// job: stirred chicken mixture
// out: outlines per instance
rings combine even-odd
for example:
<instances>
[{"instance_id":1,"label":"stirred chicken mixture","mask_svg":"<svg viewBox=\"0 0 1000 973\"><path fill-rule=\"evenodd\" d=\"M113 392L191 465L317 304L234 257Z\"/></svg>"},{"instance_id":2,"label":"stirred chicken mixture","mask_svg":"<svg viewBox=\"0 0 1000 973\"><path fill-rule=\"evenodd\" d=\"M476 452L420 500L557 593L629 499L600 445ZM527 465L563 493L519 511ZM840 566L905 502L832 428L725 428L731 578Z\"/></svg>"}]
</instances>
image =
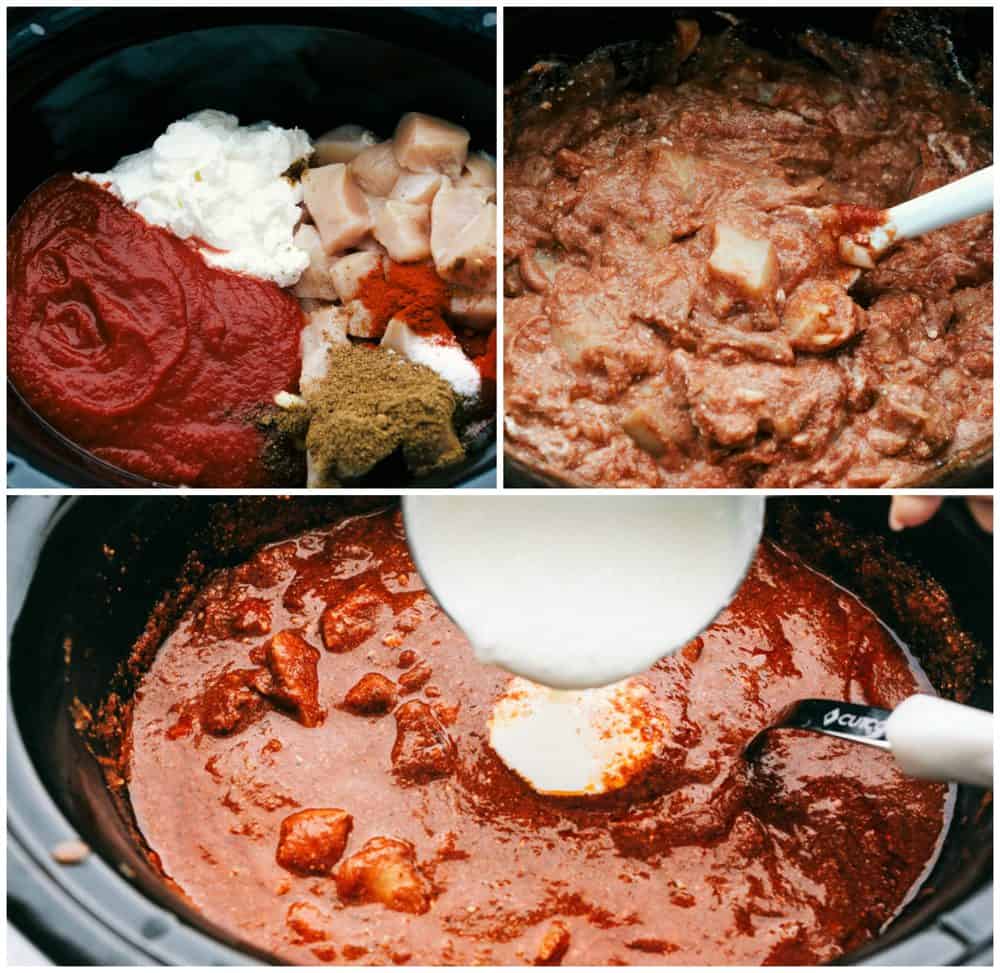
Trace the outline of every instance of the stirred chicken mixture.
<instances>
[{"instance_id":1,"label":"stirred chicken mixture","mask_svg":"<svg viewBox=\"0 0 1000 973\"><path fill-rule=\"evenodd\" d=\"M660 78L647 90L632 90L617 76L614 58L601 53L573 68L554 62L539 63L508 92L505 176L505 429L508 454L525 469L563 484L598 486L897 486L925 481L989 454L992 441L992 217L981 216L899 245L874 264L853 246L858 230L887 208L983 168L991 161L991 112L969 93L944 90L925 63L805 32L797 57L780 58L745 45L736 29L705 37L694 21L678 21L673 43L653 54Z\"/></svg>"}]
</instances>

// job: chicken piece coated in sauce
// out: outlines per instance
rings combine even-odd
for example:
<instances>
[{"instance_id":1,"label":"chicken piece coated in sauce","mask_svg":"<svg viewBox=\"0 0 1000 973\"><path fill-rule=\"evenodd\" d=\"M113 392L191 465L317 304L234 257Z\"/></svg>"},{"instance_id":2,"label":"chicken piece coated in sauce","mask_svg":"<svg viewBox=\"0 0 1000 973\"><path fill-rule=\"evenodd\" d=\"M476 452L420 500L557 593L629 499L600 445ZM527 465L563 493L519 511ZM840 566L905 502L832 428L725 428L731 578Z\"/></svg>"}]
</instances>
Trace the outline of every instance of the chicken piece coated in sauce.
<instances>
[{"instance_id":1,"label":"chicken piece coated in sauce","mask_svg":"<svg viewBox=\"0 0 1000 973\"><path fill-rule=\"evenodd\" d=\"M320 655L319 651L293 631L283 631L273 636L266 647L266 659L271 678L266 694L284 707L291 709L299 721L306 727L319 726L323 721L325 714L319 703L319 684L317 666Z\"/></svg>"},{"instance_id":2,"label":"chicken piece coated in sauce","mask_svg":"<svg viewBox=\"0 0 1000 973\"><path fill-rule=\"evenodd\" d=\"M340 653L347 652L355 648L374 634L376 627L376 618L381 602L377 594L365 587L361 587L335 605L328 606L321 615L320 626L324 644L328 651Z\"/></svg>"},{"instance_id":3,"label":"chicken piece coated in sauce","mask_svg":"<svg viewBox=\"0 0 1000 973\"><path fill-rule=\"evenodd\" d=\"M428 704L419 700L413 700L401 706L396 712L397 734L391 753L393 771L401 782L408 784L423 784L435 779L448 776L454 771L456 760L456 746Z\"/></svg>"},{"instance_id":4,"label":"chicken piece coated in sauce","mask_svg":"<svg viewBox=\"0 0 1000 973\"><path fill-rule=\"evenodd\" d=\"M361 850L343 862L336 873L337 892L343 901L360 903L377 902L395 911L417 914L427 913L430 905L427 884L417 868L414 848L409 842L387 837L376 837L369 840Z\"/></svg>"},{"instance_id":5,"label":"chicken piece coated in sauce","mask_svg":"<svg viewBox=\"0 0 1000 973\"><path fill-rule=\"evenodd\" d=\"M279 840L276 855L277 863L287 870L299 875L330 875L342 857L353 826L353 817L340 808L312 808L291 814L281 822Z\"/></svg>"}]
</instances>

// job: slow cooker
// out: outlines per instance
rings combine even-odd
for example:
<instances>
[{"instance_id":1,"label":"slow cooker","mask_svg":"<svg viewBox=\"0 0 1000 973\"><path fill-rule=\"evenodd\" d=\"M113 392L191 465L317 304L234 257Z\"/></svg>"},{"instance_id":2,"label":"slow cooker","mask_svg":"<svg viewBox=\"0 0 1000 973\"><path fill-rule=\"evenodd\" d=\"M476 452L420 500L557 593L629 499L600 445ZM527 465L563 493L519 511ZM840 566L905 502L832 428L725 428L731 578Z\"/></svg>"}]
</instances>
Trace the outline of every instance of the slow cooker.
<instances>
[{"instance_id":1,"label":"slow cooker","mask_svg":"<svg viewBox=\"0 0 1000 973\"><path fill-rule=\"evenodd\" d=\"M715 8L695 7L617 7L613 16L600 7L518 7L505 12L503 79L507 87L537 63L552 60L574 65L599 50L614 62L618 83L629 90L643 90L656 80L659 61L655 52L670 36L677 18L697 20L704 34L713 34L737 24L739 36L753 46L780 56L802 53L794 39L806 29L816 29L828 35L929 61L941 85L970 90L983 97L992 63L993 20L990 8L770 7ZM992 450L987 446L968 458L954 461L934 470L924 482L910 486L945 487L987 487L992 485ZM519 450L509 448L504 458L504 485L523 488L561 487L567 484L531 464Z\"/></svg>"},{"instance_id":2,"label":"slow cooker","mask_svg":"<svg viewBox=\"0 0 1000 973\"><path fill-rule=\"evenodd\" d=\"M276 497L132 496L75 498L32 496L14 498L8 512L9 672L8 721L8 915L13 924L54 962L102 965L174 964L203 966L267 960L209 923L166 886L137 845L128 808L115 802L95 758L74 726L82 707L92 709L106 695L115 674L164 591L169 590L192 552L210 567L241 561L250 547L348 513L393 501L383 497ZM936 580L950 596L962 629L984 648L981 655L928 665L930 656L920 656L932 680L947 681L952 663L968 674L972 704L992 709L992 546L955 498L926 526L893 536L886 527L887 499L844 497L772 497L768 502L769 530L779 543L819 517L831 515L867 537L882 538L890 554ZM879 938L843 958L843 963L881 965L989 965L992 946L992 802L990 793L962 786L943 851L921 892ZM915 631L916 618L907 616L905 589L883 584L864 557L852 565L824 551L822 532L805 530L802 553L808 561L859 594L920 654L920 645L934 644L935 632ZM58 864L52 856L56 845L81 837L93 851L76 864ZM224 527L240 524L239 541Z\"/></svg>"},{"instance_id":3,"label":"slow cooker","mask_svg":"<svg viewBox=\"0 0 1000 973\"><path fill-rule=\"evenodd\" d=\"M8 11L8 136L22 149L8 155L8 220L31 190L56 172L108 169L121 157L151 144L170 122L205 107L234 113L245 123L263 119L318 134L339 123L363 123L374 131L391 132L400 115L415 108L460 122L471 131L473 146L494 153L496 140L495 51L496 17L493 8L455 8L426 10L342 8L274 9L191 8L180 17L172 10L160 8L55 8ZM29 408L8 380L8 484L14 487L87 486L143 487L156 485L101 461L72 443ZM456 468L420 481L421 486L493 486L497 451L491 438ZM409 486L401 473L392 485Z\"/></svg>"}]
</instances>

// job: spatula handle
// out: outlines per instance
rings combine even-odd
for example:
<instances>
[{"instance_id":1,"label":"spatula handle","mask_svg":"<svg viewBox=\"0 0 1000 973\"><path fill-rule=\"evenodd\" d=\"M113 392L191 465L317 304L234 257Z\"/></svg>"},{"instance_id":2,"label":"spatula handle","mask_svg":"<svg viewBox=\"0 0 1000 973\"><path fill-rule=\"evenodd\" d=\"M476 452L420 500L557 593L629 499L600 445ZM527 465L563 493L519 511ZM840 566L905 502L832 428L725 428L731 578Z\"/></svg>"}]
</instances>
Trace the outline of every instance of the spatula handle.
<instances>
[{"instance_id":1,"label":"spatula handle","mask_svg":"<svg viewBox=\"0 0 1000 973\"><path fill-rule=\"evenodd\" d=\"M922 694L909 697L894 709L886 724L885 732L895 758L903 772L918 778L942 781L953 780L979 787L991 788L993 775L993 717L991 713L937 697Z\"/></svg>"},{"instance_id":2,"label":"spatula handle","mask_svg":"<svg viewBox=\"0 0 1000 973\"><path fill-rule=\"evenodd\" d=\"M991 211L993 207L993 167L989 166L944 186L893 207L887 211L888 220L885 226L893 228L892 239L909 239L954 223ZM878 250L874 232L871 240Z\"/></svg>"}]
</instances>

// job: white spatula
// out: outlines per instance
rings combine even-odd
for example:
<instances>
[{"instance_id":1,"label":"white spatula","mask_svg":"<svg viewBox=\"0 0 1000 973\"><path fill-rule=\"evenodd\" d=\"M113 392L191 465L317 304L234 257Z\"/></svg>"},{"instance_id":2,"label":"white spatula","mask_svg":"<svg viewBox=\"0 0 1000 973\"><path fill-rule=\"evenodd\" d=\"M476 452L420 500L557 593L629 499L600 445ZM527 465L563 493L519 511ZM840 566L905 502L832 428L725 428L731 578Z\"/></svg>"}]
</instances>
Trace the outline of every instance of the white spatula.
<instances>
[{"instance_id":1,"label":"white spatula","mask_svg":"<svg viewBox=\"0 0 1000 973\"><path fill-rule=\"evenodd\" d=\"M860 229L844 233L839 240L840 255L845 262L864 269L873 269L878 258L897 242L915 237L990 211L993 207L993 166L989 166L970 175L889 209L874 214L871 222Z\"/></svg>"},{"instance_id":2,"label":"white spatula","mask_svg":"<svg viewBox=\"0 0 1000 973\"><path fill-rule=\"evenodd\" d=\"M988 712L930 695L918 694L906 699L892 711L863 705L838 701L811 699L797 701L783 710L774 721L751 738L744 751L747 759L753 760L759 752L768 733L777 728L804 729L891 751L901 770L909 776L936 781L954 781L984 788L992 788L993 768L993 714Z\"/></svg>"}]
</instances>

